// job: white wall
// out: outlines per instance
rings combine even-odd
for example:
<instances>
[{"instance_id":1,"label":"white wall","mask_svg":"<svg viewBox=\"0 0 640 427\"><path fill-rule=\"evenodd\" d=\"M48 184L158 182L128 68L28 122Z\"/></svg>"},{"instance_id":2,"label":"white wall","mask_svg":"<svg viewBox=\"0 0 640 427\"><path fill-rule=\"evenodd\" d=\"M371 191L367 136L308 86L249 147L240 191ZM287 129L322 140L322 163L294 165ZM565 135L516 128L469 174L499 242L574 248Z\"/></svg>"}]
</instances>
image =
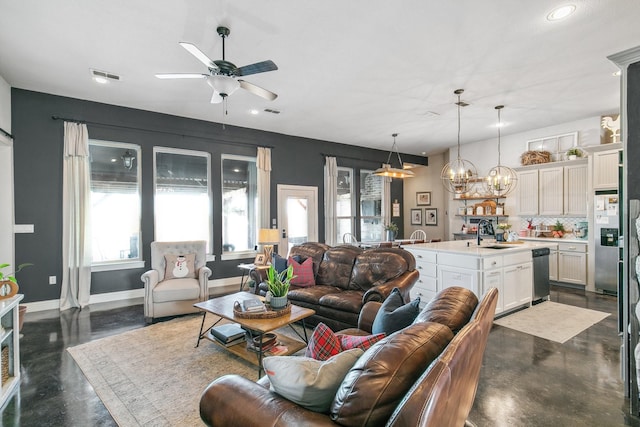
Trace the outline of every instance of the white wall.
<instances>
[{"instance_id":1,"label":"white wall","mask_svg":"<svg viewBox=\"0 0 640 427\"><path fill-rule=\"evenodd\" d=\"M14 210L13 185L13 141L0 132L0 202L0 244L0 263L7 263L14 264L14 238L13 234ZM0 76L0 127L11 134L11 88L7 82Z\"/></svg>"},{"instance_id":2,"label":"white wall","mask_svg":"<svg viewBox=\"0 0 640 427\"><path fill-rule=\"evenodd\" d=\"M427 233L427 239L441 239L446 240L448 223L445 210L446 205L445 200L445 191L441 183L440 176L441 170L444 165L445 154L441 154L428 157L429 166L422 166L412 169L416 175L412 178L405 179L404 184L403 195L405 206L401 207L404 216L403 220L405 235L399 237L408 238L414 230L421 229ZM436 208L438 216L437 226L428 226L424 225L425 217L425 208ZM416 192L431 192L431 206L417 206ZM422 211L422 225L411 225L411 209L418 209L419 207Z\"/></svg>"}]
</instances>

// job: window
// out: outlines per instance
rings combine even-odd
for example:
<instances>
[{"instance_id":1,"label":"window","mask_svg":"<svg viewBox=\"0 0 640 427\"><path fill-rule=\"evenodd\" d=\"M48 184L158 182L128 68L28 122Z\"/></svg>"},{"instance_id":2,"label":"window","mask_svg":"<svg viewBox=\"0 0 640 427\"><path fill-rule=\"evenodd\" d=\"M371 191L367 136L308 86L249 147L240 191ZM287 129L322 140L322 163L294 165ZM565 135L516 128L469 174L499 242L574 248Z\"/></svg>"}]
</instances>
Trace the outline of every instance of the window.
<instances>
[{"instance_id":1,"label":"window","mask_svg":"<svg viewBox=\"0 0 640 427\"><path fill-rule=\"evenodd\" d=\"M360 170L360 236L362 241L378 241L383 240L382 231L383 231L382 222L382 205L383 177L373 175L373 171Z\"/></svg>"},{"instance_id":2,"label":"window","mask_svg":"<svg viewBox=\"0 0 640 427\"><path fill-rule=\"evenodd\" d=\"M91 140L89 142L91 177L91 196L92 264L106 264L127 261L140 260L140 236L141 212L140 171L139 166L140 146L114 142ZM128 162L128 168L125 164L125 158Z\"/></svg>"},{"instance_id":3,"label":"window","mask_svg":"<svg viewBox=\"0 0 640 427\"><path fill-rule=\"evenodd\" d=\"M335 241L342 244L344 233L350 233L355 234L354 226L355 222L355 212L353 192L353 169L338 167L337 186L336 215L337 222L336 227L337 236Z\"/></svg>"},{"instance_id":4,"label":"window","mask_svg":"<svg viewBox=\"0 0 640 427\"><path fill-rule=\"evenodd\" d=\"M154 197L155 241L172 241L205 240L207 244L207 253L211 253L212 226L210 177L210 153L196 151L154 147Z\"/></svg>"},{"instance_id":5,"label":"window","mask_svg":"<svg viewBox=\"0 0 640 427\"><path fill-rule=\"evenodd\" d=\"M256 227L258 223L257 210L258 203L257 188L257 174L256 159L252 157L223 155L222 160L222 233L223 255L235 253L240 254L255 250L257 232Z\"/></svg>"}]
</instances>

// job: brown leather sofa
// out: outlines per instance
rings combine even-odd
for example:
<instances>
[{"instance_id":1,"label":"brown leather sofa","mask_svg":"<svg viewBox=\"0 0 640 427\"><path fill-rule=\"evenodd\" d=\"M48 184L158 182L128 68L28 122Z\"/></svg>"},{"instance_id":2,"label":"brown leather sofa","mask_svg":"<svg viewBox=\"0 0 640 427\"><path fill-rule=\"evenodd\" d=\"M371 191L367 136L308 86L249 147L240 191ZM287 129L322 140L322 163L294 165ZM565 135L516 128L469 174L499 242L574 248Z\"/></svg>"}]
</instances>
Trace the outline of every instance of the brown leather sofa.
<instances>
[{"instance_id":1,"label":"brown leather sofa","mask_svg":"<svg viewBox=\"0 0 640 427\"><path fill-rule=\"evenodd\" d=\"M378 248L365 250L351 245L343 245L331 247L322 243L308 242L291 247L289 256L299 256L303 259L313 258L316 286L306 287L291 286L288 297L293 304L315 310L316 314L310 318L305 320L306 324L313 326L322 321L334 331L357 326L360 310L369 301L383 302L396 286L406 301L410 300L410 290L418 279L419 273L416 269L415 258L410 252L396 248ZM250 275L258 284L255 291L264 295L268 289L264 279L265 271L253 270Z\"/></svg>"},{"instance_id":2,"label":"brown leather sofa","mask_svg":"<svg viewBox=\"0 0 640 427\"><path fill-rule=\"evenodd\" d=\"M313 412L294 403L269 390L269 381L265 376L256 383L238 375L227 375L213 381L203 393L200 402L200 416L208 426L242 427L287 426L406 426L459 427L464 425L474 400L484 351L494 316L498 295L497 288L490 289L479 304L475 295L467 289L452 287L441 291L421 312L413 324L379 341L365 352L347 374L333 400L329 413ZM358 329L350 330L355 333L367 333L379 304L369 302L363 310Z\"/></svg>"}]
</instances>

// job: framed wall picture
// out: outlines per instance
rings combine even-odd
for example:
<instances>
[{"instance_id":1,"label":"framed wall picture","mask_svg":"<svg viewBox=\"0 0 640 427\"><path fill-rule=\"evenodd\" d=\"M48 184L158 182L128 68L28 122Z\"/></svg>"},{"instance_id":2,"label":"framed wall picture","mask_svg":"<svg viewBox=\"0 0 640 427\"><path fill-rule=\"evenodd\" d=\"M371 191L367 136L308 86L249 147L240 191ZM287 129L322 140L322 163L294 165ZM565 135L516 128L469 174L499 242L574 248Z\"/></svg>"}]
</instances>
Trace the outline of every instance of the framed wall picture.
<instances>
[{"instance_id":1,"label":"framed wall picture","mask_svg":"<svg viewBox=\"0 0 640 427\"><path fill-rule=\"evenodd\" d=\"M426 208L425 211L425 225L430 226L436 226L437 224L437 208Z\"/></svg>"},{"instance_id":2,"label":"framed wall picture","mask_svg":"<svg viewBox=\"0 0 640 427\"><path fill-rule=\"evenodd\" d=\"M417 192L416 195L416 204L419 206L430 206L431 204L431 192Z\"/></svg>"},{"instance_id":3,"label":"framed wall picture","mask_svg":"<svg viewBox=\"0 0 640 427\"><path fill-rule=\"evenodd\" d=\"M254 265L259 266L267 265L266 264L266 257L264 253L260 253L258 254L257 254L254 260Z\"/></svg>"},{"instance_id":4,"label":"framed wall picture","mask_svg":"<svg viewBox=\"0 0 640 427\"><path fill-rule=\"evenodd\" d=\"M422 225L422 209L411 209L411 224L414 225Z\"/></svg>"}]
</instances>

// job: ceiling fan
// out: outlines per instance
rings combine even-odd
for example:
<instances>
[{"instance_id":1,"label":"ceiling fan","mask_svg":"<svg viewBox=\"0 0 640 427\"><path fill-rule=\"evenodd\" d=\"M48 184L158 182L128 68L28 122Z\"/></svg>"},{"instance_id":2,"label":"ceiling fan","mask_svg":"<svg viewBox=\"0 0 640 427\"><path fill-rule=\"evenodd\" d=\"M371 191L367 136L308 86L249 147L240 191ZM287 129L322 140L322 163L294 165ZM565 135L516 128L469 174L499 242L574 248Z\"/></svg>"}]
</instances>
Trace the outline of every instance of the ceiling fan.
<instances>
[{"instance_id":1,"label":"ceiling fan","mask_svg":"<svg viewBox=\"0 0 640 427\"><path fill-rule=\"evenodd\" d=\"M226 27L221 26L217 28L217 32L222 38L222 60L212 60L197 47L191 43L183 42L178 43L207 67L209 71L208 73L175 73L155 74L156 77L162 79L206 79L207 83L214 89L213 95L211 99L211 103L220 103L227 97L234 93L238 88L242 88L256 95L271 101L277 99L277 94L241 79L236 78L259 73L277 70L278 68L273 61L268 60L244 66L238 67L225 59L225 39L230 35L230 30Z\"/></svg>"}]
</instances>

